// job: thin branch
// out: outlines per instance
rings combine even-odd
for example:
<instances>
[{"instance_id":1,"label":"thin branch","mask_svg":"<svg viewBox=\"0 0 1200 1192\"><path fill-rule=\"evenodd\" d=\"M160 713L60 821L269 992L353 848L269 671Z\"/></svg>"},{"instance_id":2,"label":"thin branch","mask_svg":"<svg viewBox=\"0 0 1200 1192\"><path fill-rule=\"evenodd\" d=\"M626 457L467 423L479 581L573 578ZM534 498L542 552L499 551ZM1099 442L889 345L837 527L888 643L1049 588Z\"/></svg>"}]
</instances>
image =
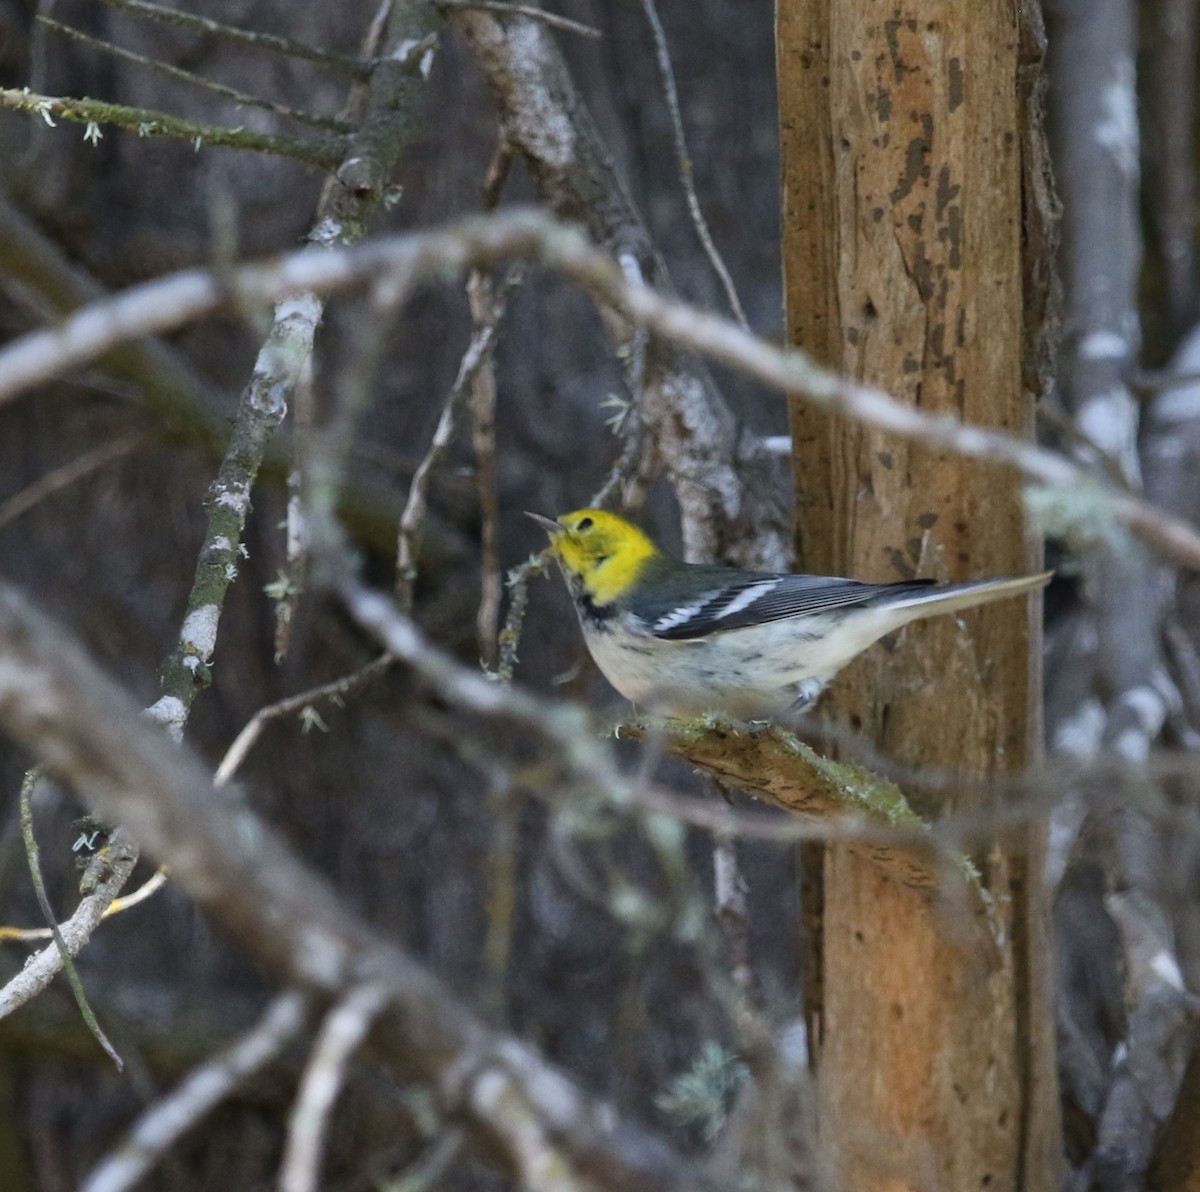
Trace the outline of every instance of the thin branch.
<instances>
[{"instance_id":1,"label":"thin branch","mask_svg":"<svg viewBox=\"0 0 1200 1192\"><path fill-rule=\"evenodd\" d=\"M28 486L0 504L0 528L26 513L43 500L83 478L144 448L154 438L150 431L135 430L108 441L50 471Z\"/></svg>"},{"instance_id":2,"label":"thin branch","mask_svg":"<svg viewBox=\"0 0 1200 1192\"><path fill-rule=\"evenodd\" d=\"M493 356L473 381L471 398L472 444L475 460L475 485L481 516L480 600L475 621L481 661L485 670L496 672L500 665L500 612L504 588L504 578L500 562L500 511L497 485L495 423L497 391ZM495 212L515 154L502 128L484 180L483 196L484 210ZM481 326L495 301L494 286L487 274L474 269L468 277L467 289L474 325ZM506 800L500 812L502 819L510 814L511 808ZM518 629L514 638L514 649L520 634Z\"/></svg>"},{"instance_id":3,"label":"thin branch","mask_svg":"<svg viewBox=\"0 0 1200 1192\"><path fill-rule=\"evenodd\" d=\"M470 401L472 446L475 459L475 486L481 517L480 599L476 617L476 625L480 656L486 670L495 670L499 660L499 621L503 587L500 559L499 528L500 513L496 474L495 416L497 391L493 362L490 356L472 380ZM472 271L467 287L473 322L477 328L484 325L495 305L493 286L489 278L479 271Z\"/></svg>"},{"instance_id":4,"label":"thin branch","mask_svg":"<svg viewBox=\"0 0 1200 1192\"><path fill-rule=\"evenodd\" d=\"M137 16L216 37L223 41L247 46L254 49L315 62L362 81L369 77L373 64L349 56L338 54L308 46L294 40L276 35L251 31L178 9L169 8L139 0L102 0L105 4L127 11Z\"/></svg>"},{"instance_id":5,"label":"thin branch","mask_svg":"<svg viewBox=\"0 0 1200 1192\"><path fill-rule=\"evenodd\" d=\"M126 1192L140 1182L178 1139L201 1122L242 1083L280 1055L300 1034L308 1021L309 999L298 991L288 991L274 998L260 1020L247 1033L222 1053L193 1070L175 1090L152 1105L139 1117L124 1140L89 1173L79 1192Z\"/></svg>"},{"instance_id":6,"label":"thin branch","mask_svg":"<svg viewBox=\"0 0 1200 1192\"><path fill-rule=\"evenodd\" d=\"M476 321L470 340L461 360L455 381L445 403L430 445L411 481L408 499L400 521L397 546L396 589L398 600L406 611L411 609L416 578L420 535L427 509L429 479L448 452L455 434L459 417L472 394L474 382L490 361L509 292L520 280L519 275L509 279L482 321Z\"/></svg>"},{"instance_id":7,"label":"thin branch","mask_svg":"<svg viewBox=\"0 0 1200 1192\"><path fill-rule=\"evenodd\" d=\"M156 872L131 894L114 898L111 904L105 909L101 919L105 919L133 908L145 901L152 896L168 882L168 874L165 867L160 867Z\"/></svg>"},{"instance_id":8,"label":"thin branch","mask_svg":"<svg viewBox=\"0 0 1200 1192\"><path fill-rule=\"evenodd\" d=\"M433 0L437 8L486 11L503 15L523 16L550 27L593 39L603 39L603 33L596 28L533 6L516 3L508 3L503 0Z\"/></svg>"},{"instance_id":9,"label":"thin branch","mask_svg":"<svg viewBox=\"0 0 1200 1192\"><path fill-rule=\"evenodd\" d=\"M94 884L81 900L70 919L60 925L59 930L67 952L74 957L86 945L104 912L126 883L138 859L137 848L131 836L119 827L111 835L105 847L94 862L97 871ZM41 992L62 968L62 957L55 943L33 956L0 990L0 1019L7 1016Z\"/></svg>"},{"instance_id":10,"label":"thin branch","mask_svg":"<svg viewBox=\"0 0 1200 1192\"><path fill-rule=\"evenodd\" d=\"M654 0L641 0L643 10L652 32L659 72L672 126L680 179L693 225L706 254L721 282L731 309L741 326L748 330L749 325L731 276L713 240L695 190L693 165L687 145L673 68L664 30Z\"/></svg>"},{"instance_id":11,"label":"thin branch","mask_svg":"<svg viewBox=\"0 0 1200 1192\"><path fill-rule=\"evenodd\" d=\"M252 132L241 128L202 124L158 111L85 98L47 96L24 90L0 88L0 108L35 114L53 128L57 118L88 125L85 136L98 137L101 126L110 125L134 131L141 137L181 139L192 143L197 150L206 146L252 151L288 158L328 171L335 169L343 157L344 145L341 138L306 139L283 135Z\"/></svg>"},{"instance_id":12,"label":"thin branch","mask_svg":"<svg viewBox=\"0 0 1200 1192\"><path fill-rule=\"evenodd\" d=\"M387 1185L384 1192L428 1192L441 1186L450 1167L462 1153L464 1142L462 1131L454 1128L445 1131L433 1142L427 1154L423 1155Z\"/></svg>"},{"instance_id":13,"label":"thin branch","mask_svg":"<svg viewBox=\"0 0 1200 1192\"><path fill-rule=\"evenodd\" d=\"M39 852L33 825L32 792L41 779L41 772L35 769L25 775L20 791L20 814L22 834L31 878L39 905L48 924L80 1014L92 1035L113 1061L119 1072L124 1069L124 1062L101 1027L89 1003L71 953L57 922L57 918L49 901L40 867Z\"/></svg>"},{"instance_id":14,"label":"thin branch","mask_svg":"<svg viewBox=\"0 0 1200 1192\"><path fill-rule=\"evenodd\" d=\"M315 1192L319 1185L320 1166L328 1122L344 1079L344 1071L353 1053L361 1047L373 1024L394 995L387 984L373 984L352 990L326 1017L315 1042L290 1119L287 1143L279 1179L279 1192Z\"/></svg>"},{"instance_id":15,"label":"thin branch","mask_svg":"<svg viewBox=\"0 0 1200 1192\"><path fill-rule=\"evenodd\" d=\"M352 131L352 126L340 120L292 108L261 97L248 94L158 59L131 51L39 13L36 19L44 25L80 42L91 46L119 59L131 62L182 82L205 89L238 105L253 107L290 119L339 134L344 134Z\"/></svg>"},{"instance_id":16,"label":"thin branch","mask_svg":"<svg viewBox=\"0 0 1200 1192\"><path fill-rule=\"evenodd\" d=\"M496 474L495 416L497 393L493 355L473 380L470 403L472 444L475 460L475 486L481 517L480 599L476 617L476 626L481 660L486 670L495 670L499 660L499 619L503 588L499 540L500 513ZM490 212L496 209L513 160L513 152L502 129L484 180L484 208ZM477 327L485 322L496 301L493 282L484 272L473 269L466 282L473 323Z\"/></svg>"},{"instance_id":17,"label":"thin branch","mask_svg":"<svg viewBox=\"0 0 1200 1192\"><path fill-rule=\"evenodd\" d=\"M499 657L495 674L499 681L506 684L511 682L518 659L518 653L523 626L528 604L528 584L533 575L546 575L550 562L548 550L544 550L523 563L510 569L505 580L509 593L509 606L504 625L498 636Z\"/></svg>"},{"instance_id":18,"label":"thin branch","mask_svg":"<svg viewBox=\"0 0 1200 1192\"><path fill-rule=\"evenodd\" d=\"M1132 370L1126 375L1125 379L1130 388L1136 392L1149 395L1177 388L1189 387L1200 383L1200 372L1189 371L1180 373L1166 368L1159 370Z\"/></svg>"},{"instance_id":19,"label":"thin branch","mask_svg":"<svg viewBox=\"0 0 1200 1192\"><path fill-rule=\"evenodd\" d=\"M384 653L356 671L331 682L317 686L259 709L238 734L224 756L215 774L214 783L218 787L226 785L243 763L246 757L268 723L300 712L321 701L328 700L339 704L346 698L356 693L386 671L395 660Z\"/></svg>"}]
</instances>

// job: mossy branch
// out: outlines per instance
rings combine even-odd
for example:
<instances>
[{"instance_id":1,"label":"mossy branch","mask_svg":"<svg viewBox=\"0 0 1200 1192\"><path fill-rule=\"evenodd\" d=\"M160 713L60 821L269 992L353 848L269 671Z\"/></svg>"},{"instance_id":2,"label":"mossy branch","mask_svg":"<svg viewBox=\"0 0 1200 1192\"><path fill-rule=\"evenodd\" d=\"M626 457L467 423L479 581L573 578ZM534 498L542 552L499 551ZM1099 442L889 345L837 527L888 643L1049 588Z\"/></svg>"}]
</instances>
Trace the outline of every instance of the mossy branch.
<instances>
[{"instance_id":1,"label":"mossy branch","mask_svg":"<svg viewBox=\"0 0 1200 1192\"><path fill-rule=\"evenodd\" d=\"M197 149L205 145L266 153L292 159L328 171L335 170L345 154L346 142L342 137L305 138L254 132L241 128L202 124L157 111L87 98L45 96L25 89L0 88L0 108L38 115L52 128L59 119L86 124L85 138L99 138L101 126L116 126L136 132L140 136L191 141Z\"/></svg>"},{"instance_id":2,"label":"mossy branch","mask_svg":"<svg viewBox=\"0 0 1200 1192\"><path fill-rule=\"evenodd\" d=\"M929 826L912 808L896 783L861 766L824 757L789 732L777 727L754 729L713 718L654 723L638 721L620 726L621 737L656 738L668 752L689 762L715 778L802 819L820 824L843 823L850 829L848 847L868 857L891 876L909 886L932 891L943 884L948 872L958 871L973 884L979 879L975 868L966 856L946 853L927 835ZM878 828L883 835L894 829L897 843L883 843L871 832L856 841L852 828Z\"/></svg>"}]
</instances>

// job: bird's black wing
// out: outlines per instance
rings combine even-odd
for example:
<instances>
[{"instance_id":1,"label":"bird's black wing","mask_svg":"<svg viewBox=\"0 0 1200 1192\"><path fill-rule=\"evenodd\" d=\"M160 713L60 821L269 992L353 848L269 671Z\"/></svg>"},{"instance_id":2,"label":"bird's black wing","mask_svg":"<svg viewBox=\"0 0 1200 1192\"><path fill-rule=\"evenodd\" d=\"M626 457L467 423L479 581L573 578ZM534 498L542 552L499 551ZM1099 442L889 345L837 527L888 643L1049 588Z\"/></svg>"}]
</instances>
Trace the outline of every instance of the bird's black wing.
<instances>
[{"instance_id":1,"label":"bird's black wing","mask_svg":"<svg viewBox=\"0 0 1200 1192\"><path fill-rule=\"evenodd\" d=\"M842 608L861 607L920 590L934 583L930 578L886 584L870 584L847 579L793 574L758 573L749 575L732 582L718 583L689 603L640 610L651 633L656 637L667 640L685 640L803 614L815 614ZM713 579L719 578L720 569L713 568Z\"/></svg>"}]
</instances>

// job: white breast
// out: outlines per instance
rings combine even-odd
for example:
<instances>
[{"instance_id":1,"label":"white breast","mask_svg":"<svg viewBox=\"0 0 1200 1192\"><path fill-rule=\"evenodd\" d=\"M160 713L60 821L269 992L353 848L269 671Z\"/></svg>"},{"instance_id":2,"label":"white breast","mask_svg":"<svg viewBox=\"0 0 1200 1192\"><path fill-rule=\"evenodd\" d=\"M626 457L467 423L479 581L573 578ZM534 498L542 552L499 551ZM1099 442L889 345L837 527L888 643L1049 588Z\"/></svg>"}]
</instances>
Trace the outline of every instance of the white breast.
<instances>
[{"instance_id":1,"label":"white breast","mask_svg":"<svg viewBox=\"0 0 1200 1192\"><path fill-rule=\"evenodd\" d=\"M717 634L699 640L665 641L651 636L628 616L600 627L583 623L586 642L597 665L617 690L640 707L660 715L686 717L714 711L741 720L770 720L800 699L811 699L853 657L909 616L884 609L860 609L851 611L788 618Z\"/></svg>"}]
</instances>

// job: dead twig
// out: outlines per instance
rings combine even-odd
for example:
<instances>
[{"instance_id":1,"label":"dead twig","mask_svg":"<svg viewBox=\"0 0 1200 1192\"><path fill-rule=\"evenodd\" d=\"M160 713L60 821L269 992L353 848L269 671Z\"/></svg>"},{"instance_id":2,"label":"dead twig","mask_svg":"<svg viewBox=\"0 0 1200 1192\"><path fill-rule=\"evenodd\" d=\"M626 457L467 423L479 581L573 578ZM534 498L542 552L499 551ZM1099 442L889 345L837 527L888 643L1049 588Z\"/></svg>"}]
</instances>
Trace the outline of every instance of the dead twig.
<instances>
[{"instance_id":1,"label":"dead twig","mask_svg":"<svg viewBox=\"0 0 1200 1192\"><path fill-rule=\"evenodd\" d=\"M743 328L749 329L749 324L729 271L714 242L695 189L693 164L687 145L673 67L664 29L654 0L641 0L643 10L652 32L660 77L672 127L680 178L692 222L705 253L719 278L734 316Z\"/></svg>"},{"instance_id":2,"label":"dead twig","mask_svg":"<svg viewBox=\"0 0 1200 1192\"><path fill-rule=\"evenodd\" d=\"M354 1052L361 1047L372 1025L391 999L392 991L387 984L365 985L350 992L327 1016L319 1031L290 1117L288 1138L279 1180L279 1192L315 1192L319 1184L320 1164L329 1117L344 1080L345 1068Z\"/></svg>"}]
</instances>

